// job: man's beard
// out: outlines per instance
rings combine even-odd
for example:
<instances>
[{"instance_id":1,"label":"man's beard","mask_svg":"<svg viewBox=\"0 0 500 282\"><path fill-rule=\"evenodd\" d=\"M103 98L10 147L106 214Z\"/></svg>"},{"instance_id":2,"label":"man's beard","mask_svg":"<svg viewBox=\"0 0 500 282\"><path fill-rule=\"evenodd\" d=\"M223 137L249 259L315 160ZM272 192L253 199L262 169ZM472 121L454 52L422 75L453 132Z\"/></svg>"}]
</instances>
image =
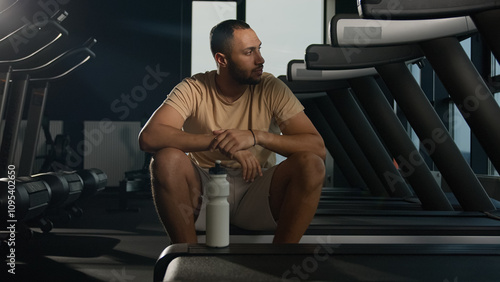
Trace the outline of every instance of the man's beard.
<instances>
[{"instance_id":1,"label":"man's beard","mask_svg":"<svg viewBox=\"0 0 500 282\"><path fill-rule=\"evenodd\" d=\"M229 62L228 66L229 72L232 78L238 82L238 83L248 85L255 85L261 82L261 78L255 79L250 76L246 76L246 71L238 67L233 61L229 60Z\"/></svg>"}]
</instances>

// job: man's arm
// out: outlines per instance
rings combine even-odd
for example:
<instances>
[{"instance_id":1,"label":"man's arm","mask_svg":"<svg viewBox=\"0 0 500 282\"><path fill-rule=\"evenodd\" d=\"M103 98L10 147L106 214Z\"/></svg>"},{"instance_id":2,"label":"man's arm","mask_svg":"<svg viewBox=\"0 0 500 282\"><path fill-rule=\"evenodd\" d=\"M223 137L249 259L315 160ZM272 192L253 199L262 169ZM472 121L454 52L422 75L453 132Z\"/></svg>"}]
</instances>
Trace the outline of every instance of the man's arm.
<instances>
[{"instance_id":1,"label":"man's arm","mask_svg":"<svg viewBox=\"0 0 500 282\"><path fill-rule=\"evenodd\" d=\"M323 139L312 123L304 112L301 112L280 124L280 128L283 134L282 136L265 131L255 131L257 144L286 157L296 152L303 151L308 151L313 153L325 160L326 158L326 151Z\"/></svg>"},{"instance_id":2,"label":"man's arm","mask_svg":"<svg viewBox=\"0 0 500 282\"><path fill-rule=\"evenodd\" d=\"M286 157L296 152L303 151L309 151L314 153L324 160L326 159L326 151L323 139L307 116L303 111L290 118L279 125L283 135L279 135L264 131L254 130L257 144ZM211 149L219 148L225 154L230 156L234 155L237 151L246 149L252 146L254 142L252 134L249 130L227 130L214 133L218 134L217 140L211 144Z\"/></svg>"},{"instance_id":3,"label":"man's arm","mask_svg":"<svg viewBox=\"0 0 500 282\"><path fill-rule=\"evenodd\" d=\"M184 120L180 113L171 106L164 104L162 104L153 114L141 131L139 135L139 143L141 150L153 153L161 149L169 147L176 148L185 152L192 152L209 150L210 145L214 140L215 135L211 134L192 134L182 131Z\"/></svg>"}]
</instances>

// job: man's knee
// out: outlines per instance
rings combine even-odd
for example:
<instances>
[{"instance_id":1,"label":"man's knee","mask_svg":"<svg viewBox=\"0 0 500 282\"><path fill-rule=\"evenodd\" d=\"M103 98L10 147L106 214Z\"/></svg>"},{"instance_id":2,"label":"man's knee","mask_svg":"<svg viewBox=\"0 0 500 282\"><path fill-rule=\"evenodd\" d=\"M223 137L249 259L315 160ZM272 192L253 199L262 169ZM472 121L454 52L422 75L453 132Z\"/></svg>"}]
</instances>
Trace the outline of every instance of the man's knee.
<instances>
[{"instance_id":1,"label":"man's knee","mask_svg":"<svg viewBox=\"0 0 500 282\"><path fill-rule=\"evenodd\" d=\"M151 160L151 170L154 172L158 171L165 172L171 169L177 168L185 164L189 160L186 154L180 150L172 148L164 148L154 153Z\"/></svg>"},{"instance_id":2,"label":"man's knee","mask_svg":"<svg viewBox=\"0 0 500 282\"><path fill-rule=\"evenodd\" d=\"M300 174L303 176L319 177L323 177L325 173L325 166L324 162L320 157L313 153L305 151L299 152L293 154L288 158L293 164L297 170L296 173Z\"/></svg>"},{"instance_id":3,"label":"man's knee","mask_svg":"<svg viewBox=\"0 0 500 282\"><path fill-rule=\"evenodd\" d=\"M192 169L192 164L190 160L184 152L180 150L172 148L166 148L158 151L154 154L151 160L150 168L153 185L158 185L170 179L170 180L175 179L181 177L186 174L190 173Z\"/></svg>"},{"instance_id":4,"label":"man's knee","mask_svg":"<svg viewBox=\"0 0 500 282\"><path fill-rule=\"evenodd\" d=\"M287 179L292 183L296 183L300 189L301 192L307 192L316 193L323 185L325 174L325 165L323 160L318 156L309 152L297 152L288 157L286 161L287 163L285 168L281 170L286 175L282 175L283 179Z\"/></svg>"}]
</instances>

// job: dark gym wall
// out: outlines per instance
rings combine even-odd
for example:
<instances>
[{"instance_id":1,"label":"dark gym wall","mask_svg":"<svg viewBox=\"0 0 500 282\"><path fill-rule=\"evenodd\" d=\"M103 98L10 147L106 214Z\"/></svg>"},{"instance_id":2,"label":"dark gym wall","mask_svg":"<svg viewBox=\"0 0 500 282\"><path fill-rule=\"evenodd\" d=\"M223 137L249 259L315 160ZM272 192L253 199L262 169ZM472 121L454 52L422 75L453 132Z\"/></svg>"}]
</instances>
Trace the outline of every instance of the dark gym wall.
<instances>
[{"instance_id":1,"label":"dark gym wall","mask_svg":"<svg viewBox=\"0 0 500 282\"><path fill-rule=\"evenodd\" d=\"M46 107L46 115L52 120L62 120L74 123L78 123L88 120L139 121L148 118L164 99L174 85L180 81L179 67L181 63L180 49L181 33L181 1L133 1L129 0L115 1L92 0L86 1L68 0L63 2L68 4L61 6L69 12L69 16L62 24L69 32L70 36L81 37L82 42L90 36L97 38L97 43L92 49L96 54L96 58L79 68L67 77L52 83Z\"/></svg>"}]
</instances>

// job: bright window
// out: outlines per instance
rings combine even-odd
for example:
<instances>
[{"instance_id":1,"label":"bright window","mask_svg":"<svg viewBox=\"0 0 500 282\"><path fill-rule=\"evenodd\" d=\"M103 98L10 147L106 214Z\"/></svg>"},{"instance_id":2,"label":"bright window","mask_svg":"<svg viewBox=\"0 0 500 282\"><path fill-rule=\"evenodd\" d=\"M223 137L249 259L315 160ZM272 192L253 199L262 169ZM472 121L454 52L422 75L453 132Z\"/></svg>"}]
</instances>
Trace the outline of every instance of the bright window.
<instances>
[{"instance_id":1,"label":"bright window","mask_svg":"<svg viewBox=\"0 0 500 282\"><path fill-rule=\"evenodd\" d=\"M455 104L451 102L450 110L452 122L450 131L455 142L464 157L468 163L470 163L471 143L471 135L470 128ZM469 37L468 39L461 41L462 47L467 54L470 59L471 55L471 41Z\"/></svg>"},{"instance_id":2,"label":"bright window","mask_svg":"<svg viewBox=\"0 0 500 282\"><path fill-rule=\"evenodd\" d=\"M209 35L212 27L221 22L228 19L236 19L236 2L220 1L192 1L192 29L191 74L195 74L200 72L204 72L216 69L216 65L210 50Z\"/></svg>"},{"instance_id":3,"label":"bright window","mask_svg":"<svg viewBox=\"0 0 500 282\"><path fill-rule=\"evenodd\" d=\"M274 74L276 76L285 75L288 62L294 59L304 59L305 49L311 44L323 44L323 27L324 23L323 16L323 0L252 0L246 2L246 21L256 32L262 43L262 54L265 60L264 71Z\"/></svg>"}]
</instances>

